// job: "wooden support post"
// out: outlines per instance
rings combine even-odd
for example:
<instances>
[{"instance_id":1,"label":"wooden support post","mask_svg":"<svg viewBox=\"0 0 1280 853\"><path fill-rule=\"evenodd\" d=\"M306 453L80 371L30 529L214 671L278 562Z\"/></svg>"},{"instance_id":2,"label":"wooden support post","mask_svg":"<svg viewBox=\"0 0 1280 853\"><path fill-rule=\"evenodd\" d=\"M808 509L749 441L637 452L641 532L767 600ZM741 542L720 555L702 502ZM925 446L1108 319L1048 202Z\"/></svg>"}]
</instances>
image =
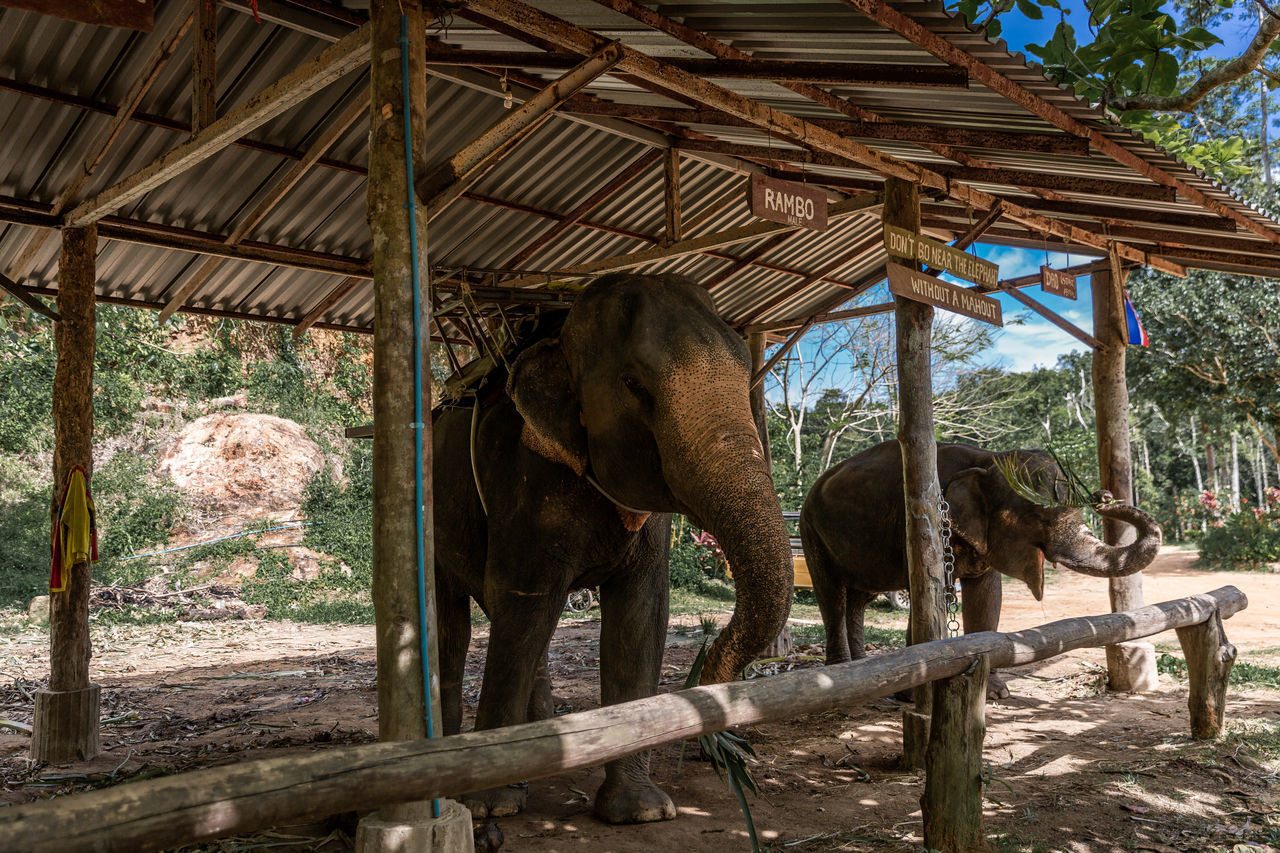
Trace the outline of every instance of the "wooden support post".
<instances>
[{"instance_id":1,"label":"wooden support post","mask_svg":"<svg viewBox=\"0 0 1280 853\"><path fill-rule=\"evenodd\" d=\"M217 13L216 0L189 0L193 5L196 24L192 50L193 68L192 135L197 134L216 119L216 52L217 30L216 21Z\"/></svg>"},{"instance_id":2,"label":"wooden support post","mask_svg":"<svg viewBox=\"0 0 1280 853\"><path fill-rule=\"evenodd\" d=\"M902 449L906 511L906 541L911 597L909 644L918 644L942 638L944 626L943 611L944 596L940 536L940 489L937 471L937 452L934 432L931 369L931 328L934 310L930 305L895 297L899 396L899 442ZM923 767L928 736L928 717L932 704L930 685L925 684L915 689L915 710L904 711L904 767L915 768ZM919 232L919 185L889 177L885 187L884 222L914 232Z\"/></svg>"},{"instance_id":3,"label":"wooden support post","mask_svg":"<svg viewBox=\"0 0 1280 853\"><path fill-rule=\"evenodd\" d=\"M1222 731L1225 709L1225 698L1229 674L1237 656L1237 650L1225 637L1221 614L1216 609L1211 617L1203 623L1175 629L1188 666L1189 690L1189 706L1192 737L1199 739L1215 739Z\"/></svg>"},{"instance_id":4,"label":"wooden support post","mask_svg":"<svg viewBox=\"0 0 1280 853\"><path fill-rule=\"evenodd\" d=\"M973 853L992 849L984 837L982 805L982 747L985 734L985 702L990 663L989 655L981 654L966 672L934 683L931 727L925 762L926 776L924 793L921 798L924 826L924 847L942 853Z\"/></svg>"},{"instance_id":5,"label":"wooden support post","mask_svg":"<svg viewBox=\"0 0 1280 853\"><path fill-rule=\"evenodd\" d=\"M74 466L81 466L92 480L93 403L92 399L95 340L95 268L97 244L96 227L63 230L57 303L60 318L55 327L56 362L52 404L55 438L51 523L56 523L58 503ZM50 678L48 690L36 691L31 758L37 761L57 764L93 758L99 751L98 713L101 688L89 681L90 642L88 616L91 563L84 561L63 569L67 575L66 590L50 594Z\"/></svg>"},{"instance_id":6,"label":"wooden support post","mask_svg":"<svg viewBox=\"0 0 1280 853\"><path fill-rule=\"evenodd\" d=\"M758 382L752 385L750 392L750 405L759 435L767 468L771 471L771 453L763 382ZM784 657L794 652L794 642L788 625L784 624L776 638L759 656L763 659ZM747 336L752 366L752 376L757 375L763 368L765 361L766 336L762 333L752 333Z\"/></svg>"},{"instance_id":7,"label":"wooden support post","mask_svg":"<svg viewBox=\"0 0 1280 853\"><path fill-rule=\"evenodd\" d=\"M421 334L422 405L423 553L426 621L419 621L418 547L414 386L412 380L415 348L414 275L408 200L414 198L406 161L402 51L407 51L412 155L415 165L425 162L426 136L425 12L415 0L374 0L371 9L372 38L368 213L373 237L375 322L374 342L373 529L373 596L376 622L378 723L381 741L417 740L440 735L432 503L430 487L431 453L428 321L431 302L425 210L416 210ZM430 802L419 801L386 808L364 819L357 832L357 850L366 853L394 850L468 850L472 848L469 814L454 803L446 803L434 821ZM430 677L426 685L421 652L424 631ZM408 45L401 45L402 14L407 16ZM427 723L427 700L434 711L431 730Z\"/></svg>"},{"instance_id":8,"label":"wooden support post","mask_svg":"<svg viewBox=\"0 0 1280 853\"><path fill-rule=\"evenodd\" d=\"M1129 434L1129 398L1126 381L1127 328L1123 306L1123 273L1116 262L1091 274L1095 337L1105 348L1093 351L1092 378L1095 400L1097 438L1101 484L1116 500L1126 504L1132 503L1132 469ZM1110 646L1106 650L1110 689L1125 692L1140 692L1154 689L1157 683L1154 648L1150 643L1132 643ZM1109 579L1110 596L1113 612L1137 609L1143 605L1142 574ZM1124 545L1136 540L1136 531L1130 526L1110 520L1104 520L1104 538L1109 544Z\"/></svg>"},{"instance_id":9,"label":"wooden support post","mask_svg":"<svg viewBox=\"0 0 1280 853\"><path fill-rule=\"evenodd\" d=\"M665 232L663 245L668 246L683 240L681 200L679 149L673 147L667 149L664 153L664 192Z\"/></svg>"}]
</instances>

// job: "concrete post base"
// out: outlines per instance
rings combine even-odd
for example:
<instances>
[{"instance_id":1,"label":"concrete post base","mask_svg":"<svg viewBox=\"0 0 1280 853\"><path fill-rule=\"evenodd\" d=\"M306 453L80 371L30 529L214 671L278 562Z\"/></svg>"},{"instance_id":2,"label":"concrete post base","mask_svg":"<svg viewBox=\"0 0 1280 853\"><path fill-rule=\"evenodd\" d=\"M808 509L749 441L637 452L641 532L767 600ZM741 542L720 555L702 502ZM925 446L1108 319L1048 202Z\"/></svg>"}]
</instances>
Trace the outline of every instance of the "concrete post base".
<instances>
[{"instance_id":1,"label":"concrete post base","mask_svg":"<svg viewBox=\"0 0 1280 853\"><path fill-rule=\"evenodd\" d=\"M1155 690L1158 686L1158 675L1153 644L1145 642L1125 642L1106 647L1107 666L1110 680L1109 689L1116 692L1140 693Z\"/></svg>"},{"instance_id":2,"label":"concrete post base","mask_svg":"<svg viewBox=\"0 0 1280 853\"><path fill-rule=\"evenodd\" d=\"M83 689L68 691L37 690L35 696L31 756L33 760L50 764L63 764L91 759L99 755L99 712L101 687L95 683Z\"/></svg>"},{"instance_id":3,"label":"concrete post base","mask_svg":"<svg viewBox=\"0 0 1280 853\"><path fill-rule=\"evenodd\" d=\"M359 853L474 853L473 831L470 812L458 802L441 799L440 804L440 818L433 818L430 801L399 805L381 810L362 819L357 828L355 850Z\"/></svg>"}]
</instances>

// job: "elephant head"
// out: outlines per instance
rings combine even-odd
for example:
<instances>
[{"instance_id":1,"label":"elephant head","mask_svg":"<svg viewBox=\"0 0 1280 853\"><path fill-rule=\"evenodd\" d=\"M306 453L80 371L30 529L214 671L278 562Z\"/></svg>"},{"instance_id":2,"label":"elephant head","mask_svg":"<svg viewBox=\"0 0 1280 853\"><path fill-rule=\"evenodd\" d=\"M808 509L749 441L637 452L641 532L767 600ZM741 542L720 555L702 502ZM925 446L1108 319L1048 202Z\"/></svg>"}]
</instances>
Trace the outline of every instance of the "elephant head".
<instances>
[{"instance_id":1,"label":"elephant head","mask_svg":"<svg viewBox=\"0 0 1280 853\"><path fill-rule=\"evenodd\" d=\"M578 295L558 339L542 341L523 352L513 365L507 389L525 423L521 440L538 453L595 480L601 490L618 505L625 520L636 513L683 512L716 537L732 565L738 598L732 619L710 649L703 671L704 684L730 680L778 634L789 611L793 575L787 532L749 403L750 361L745 343L716 313L712 300L703 288L681 277L621 275L599 278Z\"/></svg>"},{"instance_id":2,"label":"elephant head","mask_svg":"<svg viewBox=\"0 0 1280 853\"><path fill-rule=\"evenodd\" d=\"M1016 451L995 455L992 464L967 468L954 474L943 491L950 507L954 531L978 554L982 564L1024 581L1038 601L1042 598L1044 584L1043 565L1045 559L1080 573L1100 577L1119 577L1139 572L1153 561L1161 543L1161 528L1148 514L1134 507L1111 503L1109 493L1096 494L1097 510L1101 515L1128 523L1137 529L1137 539L1130 544L1113 546L1098 539L1086 525L1079 507L1060 505L1066 501L1066 479L1050 455L1037 451ZM1024 485L1036 492L1044 502L1031 501L1011 485L1007 470L997 460L1020 473Z\"/></svg>"}]
</instances>

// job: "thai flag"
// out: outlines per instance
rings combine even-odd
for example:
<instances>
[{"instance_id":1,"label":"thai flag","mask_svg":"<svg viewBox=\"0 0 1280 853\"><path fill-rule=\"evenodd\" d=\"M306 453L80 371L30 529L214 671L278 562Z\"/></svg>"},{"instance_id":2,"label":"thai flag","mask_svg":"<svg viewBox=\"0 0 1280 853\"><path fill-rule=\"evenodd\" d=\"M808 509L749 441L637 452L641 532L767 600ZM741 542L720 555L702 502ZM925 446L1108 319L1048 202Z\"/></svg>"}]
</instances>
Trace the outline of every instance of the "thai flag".
<instances>
[{"instance_id":1,"label":"thai flag","mask_svg":"<svg viewBox=\"0 0 1280 853\"><path fill-rule=\"evenodd\" d=\"M1127 293L1124 296L1124 307L1129 345L1149 346L1149 337Z\"/></svg>"}]
</instances>

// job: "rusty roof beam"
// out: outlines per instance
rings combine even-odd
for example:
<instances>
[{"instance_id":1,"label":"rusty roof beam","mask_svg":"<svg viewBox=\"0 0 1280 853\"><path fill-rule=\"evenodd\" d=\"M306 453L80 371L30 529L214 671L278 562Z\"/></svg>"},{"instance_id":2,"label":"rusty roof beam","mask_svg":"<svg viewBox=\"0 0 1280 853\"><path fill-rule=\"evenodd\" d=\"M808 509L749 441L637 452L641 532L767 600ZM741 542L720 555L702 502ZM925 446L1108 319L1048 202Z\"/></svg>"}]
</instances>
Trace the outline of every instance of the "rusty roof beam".
<instances>
[{"instance_id":1,"label":"rusty roof beam","mask_svg":"<svg viewBox=\"0 0 1280 853\"><path fill-rule=\"evenodd\" d=\"M821 268L818 272L784 290L754 309L749 314L732 321L731 325L741 328L746 326L762 315L800 294L804 289L830 275L875 248L881 241L880 235L876 234L871 238L857 245L849 251L839 255Z\"/></svg>"},{"instance_id":2,"label":"rusty roof beam","mask_svg":"<svg viewBox=\"0 0 1280 853\"><path fill-rule=\"evenodd\" d=\"M1232 220L1242 227L1272 242L1280 243L1280 233L1212 198L1192 186L1144 160L1095 129L1073 118L1047 101L1010 79L881 0L842 0L848 6L945 62L967 69L972 77L993 91L1064 131L1087 138L1093 147L1150 180L1171 187L1184 197L1214 213Z\"/></svg>"},{"instance_id":3,"label":"rusty roof beam","mask_svg":"<svg viewBox=\"0 0 1280 853\"><path fill-rule=\"evenodd\" d=\"M236 109L229 112L202 131L143 168L78 206L66 215L66 225L78 227L89 224L139 198L161 184L201 162L229 145L245 133L255 129L351 71L362 66L368 61L371 48L368 26L354 32L307 61Z\"/></svg>"},{"instance_id":4,"label":"rusty roof beam","mask_svg":"<svg viewBox=\"0 0 1280 853\"><path fill-rule=\"evenodd\" d=\"M732 113L769 132L829 154L837 155L879 174L918 183L927 190L939 191L961 203L988 211L996 202L998 197L947 178L922 166L882 153L739 94L668 66L656 59L623 46L624 57L617 67L622 71L663 86L704 105ZM471 0L471 8L477 8L524 36L588 55L608 42L595 33L515 0ZM1114 245L1124 259L1139 262L1176 274L1185 274L1185 268L1076 226L1060 222L1006 202L1004 215L1043 233L1098 247ZM630 0L606 0L610 4Z\"/></svg>"},{"instance_id":5,"label":"rusty roof beam","mask_svg":"<svg viewBox=\"0 0 1280 853\"><path fill-rule=\"evenodd\" d=\"M1063 214L1091 219L1107 225L1124 225L1136 222L1170 226L1179 229L1191 229L1233 234L1238 231L1234 222L1216 217L1165 211L1142 206L1128 205L1123 207L1100 203L1068 201L1064 202L1018 197L1008 199L1030 210ZM966 215L964 209L946 205L924 203L921 208L937 215ZM816 182L826 181L821 175L812 179Z\"/></svg>"},{"instance_id":6,"label":"rusty roof beam","mask_svg":"<svg viewBox=\"0 0 1280 853\"><path fill-rule=\"evenodd\" d=\"M667 62L680 69L705 78L806 82L844 85L928 88L967 88L969 75L962 69L945 65L927 65L754 59L728 60L711 59L667 58ZM560 52L528 52L458 49L435 42L427 42L427 61L428 65L458 65L480 67L564 70L574 67L579 61L575 54Z\"/></svg>"},{"instance_id":7,"label":"rusty roof beam","mask_svg":"<svg viewBox=\"0 0 1280 853\"><path fill-rule=\"evenodd\" d=\"M1160 253L1171 258L1212 265L1205 268L1213 269L1226 268L1249 275L1268 277L1280 277L1280 258L1265 256L1252 256L1235 253L1178 247L1161 247Z\"/></svg>"},{"instance_id":8,"label":"rusty roof beam","mask_svg":"<svg viewBox=\"0 0 1280 853\"><path fill-rule=\"evenodd\" d=\"M845 119L809 118L810 123L845 136L867 139L877 139L1026 152L1068 154L1084 156L1088 154L1088 140L1066 134L1007 132L915 123ZM562 112L580 115L608 116L630 120L732 127L755 127L752 123L718 110L663 107L609 102L597 99L572 98L562 108Z\"/></svg>"},{"instance_id":9,"label":"rusty roof beam","mask_svg":"<svg viewBox=\"0 0 1280 853\"><path fill-rule=\"evenodd\" d=\"M57 311L47 305L41 300L30 294L27 290L4 274L0 274L0 292L6 292L19 301L38 313L56 322L61 319Z\"/></svg>"}]
</instances>

